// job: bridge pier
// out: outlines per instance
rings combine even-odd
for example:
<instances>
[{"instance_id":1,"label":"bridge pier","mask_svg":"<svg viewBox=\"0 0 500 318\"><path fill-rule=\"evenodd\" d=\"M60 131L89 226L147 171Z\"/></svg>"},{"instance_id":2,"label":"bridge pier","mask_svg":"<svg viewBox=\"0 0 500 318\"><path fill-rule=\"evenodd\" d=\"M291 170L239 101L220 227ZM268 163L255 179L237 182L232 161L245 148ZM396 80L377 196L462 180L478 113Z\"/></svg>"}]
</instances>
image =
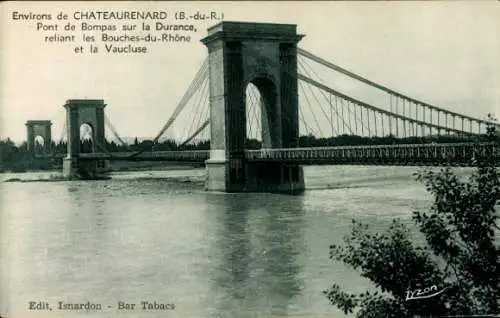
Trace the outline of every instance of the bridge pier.
<instances>
[{"instance_id":1,"label":"bridge pier","mask_svg":"<svg viewBox=\"0 0 500 318\"><path fill-rule=\"evenodd\" d=\"M65 157L67 158L63 158L63 178L70 180L84 180L101 178L105 176L110 169L109 160L83 160L79 158L69 158Z\"/></svg>"},{"instance_id":2,"label":"bridge pier","mask_svg":"<svg viewBox=\"0 0 500 318\"><path fill-rule=\"evenodd\" d=\"M63 158L62 172L63 178L70 180L72 180L79 179L78 174L78 159L76 158L64 157L66 158Z\"/></svg>"},{"instance_id":3,"label":"bridge pier","mask_svg":"<svg viewBox=\"0 0 500 318\"><path fill-rule=\"evenodd\" d=\"M279 162L244 162L244 160L216 160L210 159L205 162L207 174L206 185L206 189L210 191L233 192L256 192L285 193L294 194L303 192L305 188L303 170L302 166L295 164L287 164Z\"/></svg>"},{"instance_id":4,"label":"bridge pier","mask_svg":"<svg viewBox=\"0 0 500 318\"><path fill-rule=\"evenodd\" d=\"M247 191L252 192L257 192L261 191L266 192L290 193L292 194L304 192L305 187L304 183L303 168L298 165L293 165L276 162L269 162L265 163L255 162L246 165L246 171L248 176L247 183Z\"/></svg>"},{"instance_id":5,"label":"bridge pier","mask_svg":"<svg viewBox=\"0 0 500 318\"><path fill-rule=\"evenodd\" d=\"M297 75L297 44L303 36L296 33L296 25L257 23L223 22L208 29L208 36L201 40L207 46L209 54L211 146L210 157L206 162L207 175L206 190L229 192L301 192L305 189L302 168L298 165L290 165L278 162L248 162L245 158L246 128L245 90L251 82L261 93L262 135L263 146L267 149L294 148L298 147L299 131L298 90Z\"/></svg>"}]
</instances>

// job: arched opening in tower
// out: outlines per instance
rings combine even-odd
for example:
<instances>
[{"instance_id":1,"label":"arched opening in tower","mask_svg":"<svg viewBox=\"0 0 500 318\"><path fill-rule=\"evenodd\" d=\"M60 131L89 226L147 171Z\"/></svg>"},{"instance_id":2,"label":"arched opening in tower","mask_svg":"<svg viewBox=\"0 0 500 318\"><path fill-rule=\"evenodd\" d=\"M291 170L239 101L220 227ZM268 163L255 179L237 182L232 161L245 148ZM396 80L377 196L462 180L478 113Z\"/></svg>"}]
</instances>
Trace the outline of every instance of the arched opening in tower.
<instances>
[{"instance_id":1,"label":"arched opening in tower","mask_svg":"<svg viewBox=\"0 0 500 318\"><path fill-rule=\"evenodd\" d=\"M261 95L257 87L253 83L248 83L246 90L245 98L246 112L246 130L245 149L260 149L262 146L262 128L261 115L262 111L261 100Z\"/></svg>"},{"instance_id":2,"label":"arched opening in tower","mask_svg":"<svg viewBox=\"0 0 500 318\"><path fill-rule=\"evenodd\" d=\"M43 137L39 135L36 135L34 139L34 150L35 154L43 154L45 151L45 141Z\"/></svg>"},{"instance_id":3,"label":"arched opening in tower","mask_svg":"<svg viewBox=\"0 0 500 318\"><path fill-rule=\"evenodd\" d=\"M258 77L253 80L247 85L245 94L246 120L246 136L245 149L258 149L263 148L267 149L274 148L279 148L281 144L281 129L279 108L277 102L278 98L275 84L270 79L263 77Z\"/></svg>"},{"instance_id":4,"label":"arched opening in tower","mask_svg":"<svg viewBox=\"0 0 500 318\"><path fill-rule=\"evenodd\" d=\"M95 144L94 131L91 125L87 123L83 123L80 127L80 153L90 153L95 152Z\"/></svg>"}]
</instances>

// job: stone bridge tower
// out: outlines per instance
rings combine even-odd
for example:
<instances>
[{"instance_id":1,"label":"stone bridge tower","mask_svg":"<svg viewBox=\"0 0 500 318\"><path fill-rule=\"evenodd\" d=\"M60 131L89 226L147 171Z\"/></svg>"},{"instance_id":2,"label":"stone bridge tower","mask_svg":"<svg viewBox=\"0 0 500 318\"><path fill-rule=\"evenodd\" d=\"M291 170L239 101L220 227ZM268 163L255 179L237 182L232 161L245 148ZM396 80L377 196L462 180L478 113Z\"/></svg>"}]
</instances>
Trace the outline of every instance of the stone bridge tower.
<instances>
[{"instance_id":1,"label":"stone bridge tower","mask_svg":"<svg viewBox=\"0 0 500 318\"><path fill-rule=\"evenodd\" d=\"M86 124L90 126L92 130L92 140L93 152L102 152L101 147L105 146L106 142L105 137L105 128L104 109L105 107L104 100L92 99L72 99L67 101L64 106L66 110L67 146L67 155L63 162L63 176L67 178L91 178L98 172L107 170L109 163L105 160L83 160L80 156L81 151L80 146L80 129L81 125Z\"/></svg>"},{"instance_id":2,"label":"stone bridge tower","mask_svg":"<svg viewBox=\"0 0 500 318\"><path fill-rule=\"evenodd\" d=\"M299 130L297 67L297 44L303 36L296 33L296 25L257 23L223 22L208 29L208 36L201 40L207 46L209 55L210 104L211 149L210 158L206 163L208 175L206 185L207 190L230 192L300 192L304 190L303 172L301 166L279 162L247 162L245 158L246 120L245 94L247 85L251 83L257 87L262 97L262 148L292 148L298 146Z\"/></svg>"},{"instance_id":3,"label":"stone bridge tower","mask_svg":"<svg viewBox=\"0 0 500 318\"><path fill-rule=\"evenodd\" d=\"M42 150L44 154L49 154L51 151L52 140L51 131L51 126L52 124L50 120L29 120L25 123L27 130L27 145L28 149L31 153L35 153L35 140L37 136L42 137L44 142Z\"/></svg>"}]
</instances>

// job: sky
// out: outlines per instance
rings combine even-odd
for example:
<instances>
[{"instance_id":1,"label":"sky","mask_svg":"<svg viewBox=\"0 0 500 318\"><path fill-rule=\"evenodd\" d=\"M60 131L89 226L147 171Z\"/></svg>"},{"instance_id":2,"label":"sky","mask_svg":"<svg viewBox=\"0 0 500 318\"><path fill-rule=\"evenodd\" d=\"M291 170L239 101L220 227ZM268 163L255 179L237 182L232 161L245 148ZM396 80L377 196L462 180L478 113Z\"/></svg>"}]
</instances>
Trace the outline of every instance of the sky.
<instances>
[{"instance_id":1,"label":"sky","mask_svg":"<svg viewBox=\"0 0 500 318\"><path fill-rule=\"evenodd\" d=\"M105 99L107 115L121 136L155 136L174 110L207 55L207 48L198 41L206 35L206 29L218 21L195 21L196 30L190 43L169 43L150 45L148 53L138 55L76 54L73 49L82 42L79 21L75 35L78 43L45 43L44 36L57 33L53 31L37 31L35 21L13 20L13 12L26 13L50 13L54 16L61 11L70 15L79 10L110 11L119 10L163 10L171 13L182 11L190 13L215 11L224 13L224 20L298 24L298 32L305 35L298 46L338 65L409 96L449 110L480 118L491 112L500 116L500 1L352 2L132 2L98 2L2 2L0 25L2 32L0 51L1 70L0 113L0 138L10 138L18 143L26 139L26 129L24 123L28 120L52 120L52 137L57 140L62 133L65 117L64 102L69 99L86 98ZM348 84L336 82L330 86L340 87L350 93L362 92Z\"/></svg>"}]
</instances>

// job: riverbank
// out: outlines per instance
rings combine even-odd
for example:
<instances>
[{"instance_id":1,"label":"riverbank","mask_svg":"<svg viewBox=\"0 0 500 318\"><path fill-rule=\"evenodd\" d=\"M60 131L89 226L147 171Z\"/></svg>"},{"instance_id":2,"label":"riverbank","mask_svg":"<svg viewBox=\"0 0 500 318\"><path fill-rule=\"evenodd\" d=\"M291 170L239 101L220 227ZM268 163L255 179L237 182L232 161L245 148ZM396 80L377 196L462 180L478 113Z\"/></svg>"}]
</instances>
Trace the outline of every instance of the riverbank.
<instances>
[{"instance_id":1,"label":"riverbank","mask_svg":"<svg viewBox=\"0 0 500 318\"><path fill-rule=\"evenodd\" d=\"M129 172L138 171L153 171L176 170L181 170L201 168L204 168L204 163L178 162L169 162L147 161L138 162L116 161L110 161L110 172L131 171ZM10 173L8 174L23 173L58 172L62 171L62 165L53 165L49 168L46 167L42 168L14 168L10 169L3 166L0 173Z\"/></svg>"},{"instance_id":2,"label":"riverbank","mask_svg":"<svg viewBox=\"0 0 500 318\"><path fill-rule=\"evenodd\" d=\"M89 181L116 180L126 180L130 179L141 180L147 180L154 179L167 181L171 181L177 184L191 184L195 183L203 186L205 179L205 170L202 168L195 168L188 166L171 165L171 166L138 168L137 170L129 170L123 169L111 171L98 180L91 180ZM61 170L53 170L51 171L33 171L21 173L0 173L0 183L22 183L45 182L64 182L69 180L63 177ZM79 180L72 180L77 182Z\"/></svg>"}]
</instances>

